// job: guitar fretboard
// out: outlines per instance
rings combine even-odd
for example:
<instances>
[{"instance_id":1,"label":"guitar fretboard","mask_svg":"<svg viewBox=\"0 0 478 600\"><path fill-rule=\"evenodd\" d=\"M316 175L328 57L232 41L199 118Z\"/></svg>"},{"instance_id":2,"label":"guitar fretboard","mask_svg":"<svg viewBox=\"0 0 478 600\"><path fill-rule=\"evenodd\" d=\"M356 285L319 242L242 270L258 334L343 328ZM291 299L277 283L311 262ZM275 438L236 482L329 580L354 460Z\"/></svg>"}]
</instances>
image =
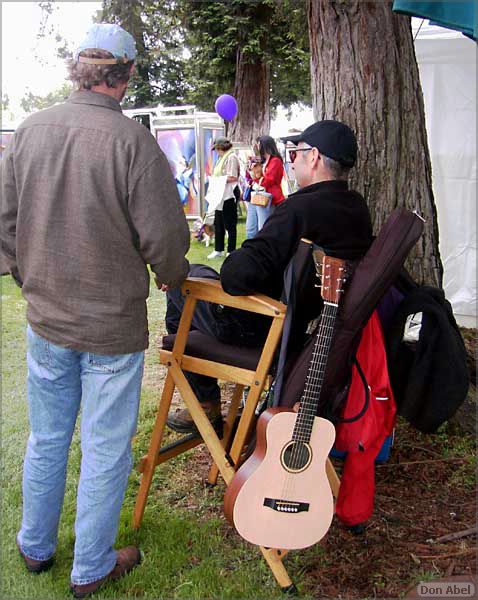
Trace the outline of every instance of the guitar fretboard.
<instances>
[{"instance_id":1,"label":"guitar fretboard","mask_svg":"<svg viewBox=\"0 0 478 600\"><path fill-rule=\"evenodd\" d=\"M324 302L324 306L322 312L318 329L312 357L309 367L308 373L297 416L292 439L299 442L309 442L317 410L329 352L338 308L338 305L328 302Z\"/></svg>"}]
</instances>

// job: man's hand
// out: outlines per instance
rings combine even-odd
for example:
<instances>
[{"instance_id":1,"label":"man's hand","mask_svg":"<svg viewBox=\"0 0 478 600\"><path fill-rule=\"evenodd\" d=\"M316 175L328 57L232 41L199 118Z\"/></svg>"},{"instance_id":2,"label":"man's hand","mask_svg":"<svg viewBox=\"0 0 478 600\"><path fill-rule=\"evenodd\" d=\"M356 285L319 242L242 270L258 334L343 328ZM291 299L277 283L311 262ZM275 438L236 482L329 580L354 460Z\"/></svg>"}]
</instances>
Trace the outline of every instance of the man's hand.
<instances>
[{"instance_id":1,"label":"man's hand","mask_svg":"<svg viewBox=\"0 0 478 600\"><path fill-rule=\"evenodd\" d=\"M169 291L169 286L166 284L161 283L156 277L155 280L156 285L160 291L165 292Z\"/></svg>"}]
</instances>

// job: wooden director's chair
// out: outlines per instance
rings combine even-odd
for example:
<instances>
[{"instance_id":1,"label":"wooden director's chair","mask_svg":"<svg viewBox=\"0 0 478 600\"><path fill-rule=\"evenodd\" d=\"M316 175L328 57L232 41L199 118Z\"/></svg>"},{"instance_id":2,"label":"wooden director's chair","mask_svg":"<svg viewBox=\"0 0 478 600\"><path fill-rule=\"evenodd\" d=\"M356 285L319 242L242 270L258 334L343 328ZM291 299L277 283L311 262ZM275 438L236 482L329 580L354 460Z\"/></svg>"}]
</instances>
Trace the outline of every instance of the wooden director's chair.
<instances>
[{"instance_id":1,"label":"wooden director's chair","mask_svg":"<svg viewBox=\"0 0 478 600\"><path fill-rule=\"evenodd\" d=\"M188 278L182 286L182 292L186 299L176 336L168 336L160 352L160 362L168 367L167 373L148 452L141 460L138 469L142 474L133 517L133 527L138 528L141 523L154 471L158 465L204 442L214 460L208 476L209 484L215 484L219 472L228 486L236 470L240 466L241 454L255 423L255 410L262 392L270 383L269 371L276 350L280 342L287 307L282 303L263 295L245 296L231 296L223 290L219 280ZM203 300L272 317L270 329L263 348L246 348L226 345L198 331L189 331L197 300ZM221 440L207 417L182 370L210 376L235 383L231 403L225 420L223 436ZM199 433L186 436L178 441L161 448L164 429L175 387L179 392L194 421ZM283 591L294 592L295 588L282 562L287 551L260 547L261 551ZM327 460L327 473L333 494L337 498L340 481L329 459ZM242 393L245 386L251 386L236 429ZM172 347L167 342L175 337Z\"/></svg>"}]
</instances>

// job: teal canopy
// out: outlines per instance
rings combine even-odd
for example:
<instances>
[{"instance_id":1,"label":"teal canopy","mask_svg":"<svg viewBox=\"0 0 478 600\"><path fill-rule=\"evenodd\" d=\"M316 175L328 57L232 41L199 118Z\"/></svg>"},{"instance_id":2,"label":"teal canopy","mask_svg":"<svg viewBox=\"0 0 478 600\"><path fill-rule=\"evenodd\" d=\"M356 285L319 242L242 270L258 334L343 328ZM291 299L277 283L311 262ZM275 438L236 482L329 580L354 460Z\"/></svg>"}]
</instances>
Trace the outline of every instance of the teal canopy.
<instances>
[{"instance_id":1,"label":"teal canopy","mask_svg":"<svg viewBox=\"0 0 478 600\"><path fill-rule=\"evenodd\" d=\"M457 1L450 0L446 1L437 0L433 1L409 0L394 0L393 7L393 11L413 16L429 19L432 24L459 31L476 41L477 25L477 0Z\"/></svg>"}]
</instances>

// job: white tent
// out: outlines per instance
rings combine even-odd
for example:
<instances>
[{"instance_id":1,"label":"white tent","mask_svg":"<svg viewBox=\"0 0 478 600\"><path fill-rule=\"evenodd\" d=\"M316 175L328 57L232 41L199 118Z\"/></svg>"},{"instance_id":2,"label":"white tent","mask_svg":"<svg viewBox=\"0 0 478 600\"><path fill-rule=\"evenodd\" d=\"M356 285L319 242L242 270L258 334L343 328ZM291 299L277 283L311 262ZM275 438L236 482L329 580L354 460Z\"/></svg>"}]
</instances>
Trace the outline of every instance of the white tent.
<instances>
[{"instance_id":1,"label":"white tent","mask_svg":"<svg viewBox=\"0 0 478 600\"><path fill-rule=\"evenodd\" d=\"M464 326L476 327L476 47L476 43L458 33L443 28L424 25L419 31L415 41L415 46L425 104L426 123L432 166L433 188L438 214L441 256L444 267L444 286L446 297L451 303L458 322ZM414 19L414 23L420 24L422 20Z\"/></svg>"}]
</instances>

